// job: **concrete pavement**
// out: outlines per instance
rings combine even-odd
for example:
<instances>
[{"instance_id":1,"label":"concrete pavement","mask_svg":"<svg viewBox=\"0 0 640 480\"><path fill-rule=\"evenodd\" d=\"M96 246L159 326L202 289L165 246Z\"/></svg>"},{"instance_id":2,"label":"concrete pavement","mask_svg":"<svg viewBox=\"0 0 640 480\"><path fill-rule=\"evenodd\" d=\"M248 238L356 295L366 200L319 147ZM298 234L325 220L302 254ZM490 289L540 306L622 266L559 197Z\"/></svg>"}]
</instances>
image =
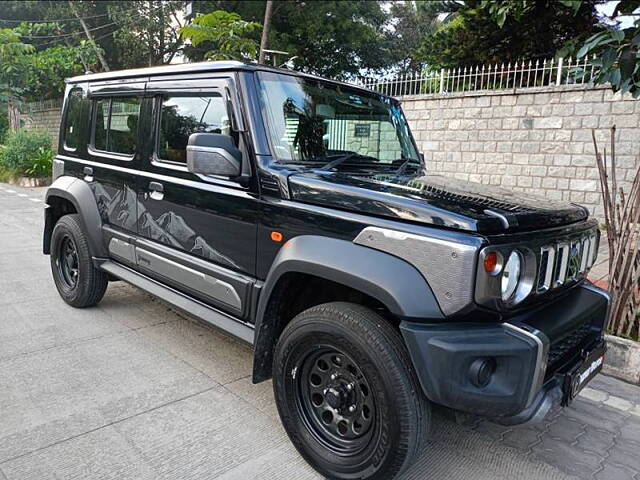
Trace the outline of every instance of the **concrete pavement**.
<instances>
[{"instance_id":1,"label":"concrete pavement","mask_svg":"<svg viewBox=\"0 0 640 480\"><path fill-rule=\"evenodd\" d=\"M165 303L121 282L111 284L103 301L97 308L78 310L67 306L57 294L50 276L48 258L41 254L42 213L44 189L24 189L0 183L0 480L93 479L227 479L318 478L291 446L277 418L270 382L255 386L250 383L251 353L250 348L216 331L175 313ZM570 408L554 412L545 423L532 427L505 428L480 420L461 427L446 412L436 411L429 444L417 464L404 476L408 479L565 479L569 478L640 479L640 389L600 375Z\"/></svg>"}]
</instances>

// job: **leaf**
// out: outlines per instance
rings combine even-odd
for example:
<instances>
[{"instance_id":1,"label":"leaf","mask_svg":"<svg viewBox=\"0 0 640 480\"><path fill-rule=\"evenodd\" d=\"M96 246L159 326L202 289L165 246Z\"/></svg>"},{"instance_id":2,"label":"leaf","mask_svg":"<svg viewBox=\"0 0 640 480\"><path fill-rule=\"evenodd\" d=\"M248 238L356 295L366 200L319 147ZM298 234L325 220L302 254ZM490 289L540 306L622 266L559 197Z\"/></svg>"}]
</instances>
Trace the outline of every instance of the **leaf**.
<instances>
[{"instance_id":1,"label":"leaf","mask_svg":"<svg viewBox=\"0 0 640 480\"><path fill-rule=\"evenodd\" d=\"M625 47L622 51L619 58L620 72L623 80L631 79L636 67L636 55L631 47Z\"/></svg>"},{"instance_id":2,"label":"leaf","mask_svg":"<svg viewBox=\"0 0 640 480\"><path fill-rule=\"evenodd\" d=\"M503 27L507 17L507 11L505 10L503 10L499 12L496 20L499 27L501 28Z\"/></svg>"},{"instance_id":3,"label":"leaf","mask_svg":"<svg viewBox=\"0 0 640 480\"><path fill-rule=\"evenodd\" d=\"M607 48L602 55L601 59L602 63L602 69L607 70L615 63L617 59L617 51L612 48Z\"/></svg>"},{"instance_id":4,"label":"leaf","mask_svg":"<svg viewBox=\"0 0 640 480\"><path fill-rule=\"evenodd\" d=\"M610 76L610 83L614 86L618 87L620 85L621 81L621 73L619 68L615 68L617 69L612 70Z\"/></svg>"},{"instance_id":5,"label":"leaf","mask_svg":"<svg viewBox=\"0 0 640 480\"><path fill-rule=\"evenodd\" d=\"M566 7L569 8L573 9L574 16L578 12L582 4L582 0L560 0L560 3Z\"/></svg>"},{"instance_id":6,"label":"leaf","mask_svg":"<svg viewBox=\"0 0 640 480\"><path fill-rule=\"evenodd\" d=\"M611 32L611 36L614 40L619 42L623 41L625 36L625 32L622 30L608 30Z\"/></svg>"},{"instance_id":7,"label":"leaf","mask_svg":"<svg viewBox=\"0 0 640 480\"><path fill-rule=\"evenodd\" d=\"M590 50L592 45L585 43L578 51L576 55L578 59L579 58L583 58Z\"/></svg>"}]
</instances>

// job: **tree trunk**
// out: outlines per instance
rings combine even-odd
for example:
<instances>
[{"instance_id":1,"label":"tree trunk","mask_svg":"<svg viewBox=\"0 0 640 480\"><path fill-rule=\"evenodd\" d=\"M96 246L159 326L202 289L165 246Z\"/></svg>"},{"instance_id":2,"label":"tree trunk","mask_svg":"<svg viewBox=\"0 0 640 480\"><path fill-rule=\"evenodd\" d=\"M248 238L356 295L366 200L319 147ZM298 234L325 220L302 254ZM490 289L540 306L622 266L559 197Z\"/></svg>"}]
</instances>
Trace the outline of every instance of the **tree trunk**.
<instances>
[{"instance_id":1,"label":"tree trunk","mask_svg":"<svg viewBox=\"0 0 640 480\"><path fill-rule=\"evenodd\" d=\"M20 113L17 105L14 99L10 97L8 100L8 113L9 127L11 131L14 131L20 128Z\"/></svg>"},{"instance_id":2,"label":"tree trunk","mask_svg":"<svg viewBox=\"0 0 640 480\"><path fill-rule=\"evenodd\" d=\"M261 39L261 43L258 64L264 64L265 60L265 51L268 46L268 38L270 27L271 20L273 9L273 0L267 0L266 4L262 35Z\"/></svg>"},{"instance_id":3,"label":"tree trunk","mask_svg":"<svg viewBox=\"0 0 640 480\"><path fill-rule=\"evenodd\" d=\"M87 37L93 46L104 71L110 71L108 64L106 60L102 54L98 46L95 42L91 33L83 19L78 13L73 4L72 0L69 0L70 9L74 15L79 21Z\"/></svg>"}]
</instances>

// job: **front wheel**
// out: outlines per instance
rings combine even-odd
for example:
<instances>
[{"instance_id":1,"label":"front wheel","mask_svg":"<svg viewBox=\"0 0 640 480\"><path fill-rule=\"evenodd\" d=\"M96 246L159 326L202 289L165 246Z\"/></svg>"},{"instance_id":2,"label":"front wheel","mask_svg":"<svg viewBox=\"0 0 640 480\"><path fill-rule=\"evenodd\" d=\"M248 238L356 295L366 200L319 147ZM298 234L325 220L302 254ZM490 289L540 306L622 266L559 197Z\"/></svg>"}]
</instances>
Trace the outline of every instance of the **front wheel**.
<instances>
[{"instance_id":1,"label":"front wheel","mask_svg":"<svg viewBox=\"0 0 640 480\"><path fill-rule=\"evenodd\" d=\"M74 307L82 308L96 305L102 298L106 290L108 282L107 274L94 266L90 252L87 239L82 228L79 215L72 214L61 217L53 229L51 240L50 259L53 278L58 291L65 302Z\"/></svg>"},{"instance_id":2,"label":"front wheel","mask_svg":"<svg viewBox=\"0 0 640 480\"><path fill-rule=\"evenodd\" d=\"M277 344L274 359L274 391L281 420L292 442L304 458L319 472L328 478L349 479L389 479L407 468L419 452L430 423L430 406L420 390L416 376L399 333L384 319L369 309L351 303L330 303L311 308L301 313L287 325Z\"/></svg>"}]
</instances>

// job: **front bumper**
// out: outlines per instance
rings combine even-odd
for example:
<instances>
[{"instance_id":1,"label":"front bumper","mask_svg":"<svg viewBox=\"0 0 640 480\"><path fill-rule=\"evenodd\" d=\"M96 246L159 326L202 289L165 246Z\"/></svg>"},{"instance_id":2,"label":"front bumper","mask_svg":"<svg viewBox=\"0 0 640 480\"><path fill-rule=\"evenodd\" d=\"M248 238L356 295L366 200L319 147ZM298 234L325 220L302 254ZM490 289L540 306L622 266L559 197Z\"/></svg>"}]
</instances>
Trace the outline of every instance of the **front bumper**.
<instances>
[{"instance_id":1,"label":"front bumper","mask_svg":"<svg viewBox=\"0 0 640 480\"><path fill-rule=\"evenodd\" d=\"M433 402L468 413L490 417L501 423L514 424L541 418L556 404L566 404L569 396L567 382L593 351L604 348L603 335L608 313L609 299L607 293L585 282L554 303L518 315L503 323L449 323L429 324L403 321L400 327L425 394Z\"/></svg>"}]
</instances>

